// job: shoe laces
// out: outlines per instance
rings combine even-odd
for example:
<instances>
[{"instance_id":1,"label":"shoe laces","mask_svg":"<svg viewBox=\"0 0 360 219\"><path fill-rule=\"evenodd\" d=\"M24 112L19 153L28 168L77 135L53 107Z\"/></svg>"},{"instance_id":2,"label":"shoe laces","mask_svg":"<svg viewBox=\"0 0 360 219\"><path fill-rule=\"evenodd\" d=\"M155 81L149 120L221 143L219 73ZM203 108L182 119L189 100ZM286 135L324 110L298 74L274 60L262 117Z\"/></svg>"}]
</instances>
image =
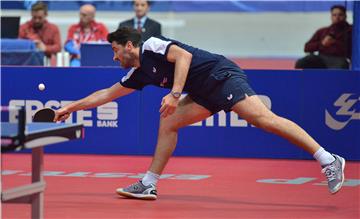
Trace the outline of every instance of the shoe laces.
<instances>
[{"instance_id":1,"label":"shoe laces","mask_svg":"<svg viewBox=\"0 0 360 219\"><path fill-rule=\"evenodd\" d=\"M331 181L336 179L336 169L335 165L331 164L322 169L322 173L325 173L326 178L327 176L328 181Z\"/></svg>"},{"instance_id":2,"label":"shoe laces","mask_svg":"<svg viewBox=\"0 0 360 219\"><path fill-rule=\"evenodd\" d=\"M130 189L131 188L137 191L138 189L139 191L140 187L139 183L142 183L140 182L136 182L127 187Z\"/></svg>"}]
</instances>

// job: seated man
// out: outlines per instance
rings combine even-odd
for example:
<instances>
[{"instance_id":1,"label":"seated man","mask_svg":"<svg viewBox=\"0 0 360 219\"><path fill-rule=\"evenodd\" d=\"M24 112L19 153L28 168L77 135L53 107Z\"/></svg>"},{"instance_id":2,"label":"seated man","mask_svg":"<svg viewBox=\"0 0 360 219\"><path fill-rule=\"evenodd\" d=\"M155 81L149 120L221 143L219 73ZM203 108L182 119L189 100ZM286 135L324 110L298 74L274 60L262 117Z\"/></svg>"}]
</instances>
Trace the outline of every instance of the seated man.
<instances>
[{"instance_id":1,"label":"seated man","mask_svg":"<svg viewBox=\"0 0 360 219\"><path fill-rule=\"evenodd\" d=\"M25 39L29 39L34 41L36 46L39 50L44 52L47 57L51 58L51 56L55 56L57 52L61 52L61 46L60 33L59 29L56 25L51 23L46 20L48 10L47 5L41 2L38 2L33 5L31 9L31 13L32 19L24 24L20 26L19 34L19 38Z\"/></svg>"},{"instance_id":2,"label":"seated man","mask_svg":"<svg viewBox=\"0 0 360 219\"><path fill-rule=\"evenodd\" d=\"M337 68L348 69L352 51L351 49L352 43L352 27L346 20L346 10L344 6L338 5L334 5L331 9L331 19L332 23L330 26L319 29L313 36L305 45L305 52L312 53L306 57L299 59L296 63L295 68L303 69L310 68ZM312 54L315 52L319 52L319 55Z\"/></svg>"},{"instance_id":3,"label":"seated man","mask_svg":"<svg viewBox=\"0 0 360 219\"><path fill-rule=\"evenodd\" d=\"M93 42L106 41L107 37L108 31L104 24L94 21L96 10L94 6L90 4L84 4L80 9L80 20L78 24L71 25L69 29L66 42L64 47L65 51L69 52L71 56L70 66L80 66L80 44L86 42Z\"/></svg>"},{"instance_id":4,"label":"seated man","mask_svg":"<svg viewBox=\"0 0 360 219\"><path fill-rule=\"evenodd\" d=\"M133 6L135 14L135 17L131 19L124 21L119 24L119 28L124 27L130 27L136 29L141 35L141 39L142 41L146 41L148 39L153 36L160 36L161 34L161 24L154 20L147 17L147 14L150 8L150 2L145 0L134 0L133 2Z\"/></svg>"}]
</instances>

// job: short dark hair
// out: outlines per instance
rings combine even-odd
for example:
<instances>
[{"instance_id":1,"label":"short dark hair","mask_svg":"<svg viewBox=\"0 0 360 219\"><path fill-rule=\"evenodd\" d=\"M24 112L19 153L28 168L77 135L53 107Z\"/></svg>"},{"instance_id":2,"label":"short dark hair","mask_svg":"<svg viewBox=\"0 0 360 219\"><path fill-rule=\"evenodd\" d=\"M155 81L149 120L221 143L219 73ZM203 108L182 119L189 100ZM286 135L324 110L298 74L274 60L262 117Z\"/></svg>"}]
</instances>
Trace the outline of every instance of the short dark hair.
<instances>
[{"instance_id":1,"label":"short dark hair","mask_svg":"<svg viewBox=\"0 0 360 219\"><path fill-rule=\"evenodd\" d=\"M150 6L154 3L153 2L148 0L146 1L148 5L149 6ZM133 0L132 3L133 6L135 3L135 1Z\"/></svg>"},{"instance_id":2,"label":"short dark hair","mask_svg":"<svg viewBox=\"0 0 360 219\"><path fill-rule=\"evenodd\" d=\"M113 32L108 34L107 38L108 42L112 43L114 41L123 46L125 46L128 41L131 41L135 48L139 46L141 41L141 37L140 33L136 30L130 27L122 27Z\"/></svg>"},{"instance_id":3,"label":"short dark hair","mask_svg":"<svg viewBox=\"0 0 360 219\"><path fill-rule=\"evenodd\" d=\"M39 11L41 10L45 12L46 15L48 11L48 7L45 3L41 2L37 2L31 6L31 10L32 12Z\"/></svg>"},{"instance_id":4,"label":"short dark hair","mask_svg":"<svg viewBox=\"0 0 360 219\"><path fill-rule=\"evenodd\" d=\"M342 5L333 5L331 8L330 12L331 10L331 13L334 9L338 9L341 10L346 16L346 8Z\"/></svg>"}]
</instances>

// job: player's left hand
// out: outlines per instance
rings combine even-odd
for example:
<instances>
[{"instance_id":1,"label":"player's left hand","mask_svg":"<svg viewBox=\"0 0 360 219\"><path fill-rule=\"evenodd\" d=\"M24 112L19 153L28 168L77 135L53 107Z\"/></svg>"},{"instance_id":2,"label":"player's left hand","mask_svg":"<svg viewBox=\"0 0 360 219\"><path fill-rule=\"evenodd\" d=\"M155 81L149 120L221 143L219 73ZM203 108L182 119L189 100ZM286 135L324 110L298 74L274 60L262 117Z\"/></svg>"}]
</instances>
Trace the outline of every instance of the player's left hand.
<instances>
[{"instance_id":1,"label":"player's left hand","mask_svg":"<svg viewBox=\"0 0 360 219\"><path fill-rule=\"evenodd\" d=\"M179 102L179 98L175 98L171 93L162 98L161 107L159 111L161 115L161 117L165 118L166 117L174 113L177 107Z\"/></svg>"}]
</instances>

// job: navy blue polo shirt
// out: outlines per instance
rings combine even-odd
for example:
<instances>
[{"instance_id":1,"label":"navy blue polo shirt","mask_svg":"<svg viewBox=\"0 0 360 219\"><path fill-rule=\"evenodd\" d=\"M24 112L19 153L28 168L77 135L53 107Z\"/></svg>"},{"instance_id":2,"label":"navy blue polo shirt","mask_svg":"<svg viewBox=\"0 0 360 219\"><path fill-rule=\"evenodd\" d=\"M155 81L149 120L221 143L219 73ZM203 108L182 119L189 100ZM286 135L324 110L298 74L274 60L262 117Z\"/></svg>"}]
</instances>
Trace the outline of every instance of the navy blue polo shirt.
<instances>
[{"instance_id":1,"label":"navy blue polo shirt","mask_svg":"<svg viewBox=\"0 0 360 219\"><path fill-rule=\"evenodd\" d=\"M172 89L174 79L174 71L175 63L167 62L167 54L170 46L174 44L182 48L192 54L192 59L184 89L185 92L193 93L212 72L216 66L220 61L225 60L225 57L202 50L182 43L178 41L161 37L151 37L140 46L140 68L133 68L122 78L120 82L122 86L129 88L140 90L147 85L154 85L160 87Z\"/></svg>"}]
</instances>

